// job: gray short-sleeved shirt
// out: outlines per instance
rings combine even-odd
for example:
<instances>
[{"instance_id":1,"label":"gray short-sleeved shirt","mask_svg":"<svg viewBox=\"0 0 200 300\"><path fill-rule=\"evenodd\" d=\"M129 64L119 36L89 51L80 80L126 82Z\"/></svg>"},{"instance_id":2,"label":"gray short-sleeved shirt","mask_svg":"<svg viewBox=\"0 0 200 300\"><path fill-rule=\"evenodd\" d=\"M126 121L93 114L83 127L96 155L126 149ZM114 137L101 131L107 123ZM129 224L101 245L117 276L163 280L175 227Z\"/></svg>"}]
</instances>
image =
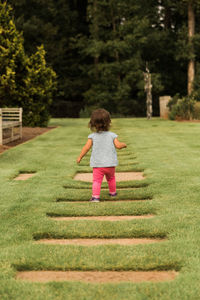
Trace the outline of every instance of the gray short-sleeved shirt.
<instances>
[{"instance_id":1,"label":"gray short-sleeved shirt","mask_svg":"<svg viewBox=\"0 0 200 300\"><path fill-rule=\"evenodd\" d=\"M115 133L108 131L102 131L104 132L94 133L91 134L87 137L93 141L92 152L90 160L90 166L93 167L113 167L118 165L117 154L114 143L114 139L118 137Z\"/></svg>"}]
</instances>

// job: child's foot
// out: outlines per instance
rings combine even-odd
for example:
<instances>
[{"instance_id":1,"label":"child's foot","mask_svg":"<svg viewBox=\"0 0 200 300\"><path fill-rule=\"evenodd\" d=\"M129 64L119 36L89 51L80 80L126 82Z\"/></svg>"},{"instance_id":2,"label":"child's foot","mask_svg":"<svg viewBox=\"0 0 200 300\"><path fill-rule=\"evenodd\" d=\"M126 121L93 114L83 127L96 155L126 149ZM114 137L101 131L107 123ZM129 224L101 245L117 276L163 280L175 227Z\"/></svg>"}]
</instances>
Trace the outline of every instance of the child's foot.
<instances>
[{"instance_id":1,"label":"child's foot","mask_svg":"<svg viewBox=\"0 0 200 300\"><path fill-rule=\"evenodd\" d=\"M100 202L100 199L95 197L93 197L88 201L93 202Z\"/></svg>"},{"instance_id":2,"label":"child's foot","mask_svg":"<svg viewBox=\"0 0 200 300\"><path fill-rule=\"evenodd\" d=\"M117 192L113 193L109 193L109 196L113 197L117 196Z\"/></svg>"}]
</instances>

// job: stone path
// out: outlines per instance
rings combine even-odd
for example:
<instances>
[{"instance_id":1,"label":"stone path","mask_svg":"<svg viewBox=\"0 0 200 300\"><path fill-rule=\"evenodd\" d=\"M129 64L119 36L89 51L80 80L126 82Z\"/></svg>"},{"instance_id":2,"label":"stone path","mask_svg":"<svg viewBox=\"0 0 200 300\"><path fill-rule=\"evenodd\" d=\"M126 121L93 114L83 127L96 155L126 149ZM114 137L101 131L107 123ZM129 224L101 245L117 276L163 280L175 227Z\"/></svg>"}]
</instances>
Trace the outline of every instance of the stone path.
<instances>
[{"instance_id":1,"label":"stone path","mask_svg":"<svg viewBox=\"0 0 200 300\"><path fill-rule=\"evenodd\" d=\"M40 282L57 281L83 281L93 283L106 283L110 282L114 283L125 282L139 282L150 281L152 282L173 280L178 274L174 271L108 271L106 270L102 272L98 271L28 271L18 272L16 279L23 280ZM128 246L141 244L160 243L165 241L165 239L137 238L114 238L110 239L96 238L75 238L71 239L42 239L34 242L36 243L58 245L77 245L86 246L107 245L111 244ZM93 220L98 221L121 222L125 220L149 219L156 216L150 215L133 216L135 215L123 216L84 216L62 217L51 217L52 220L60 222L63 221ZM142 172L120 172L116 174L116 181L142 180L145 178ZM76 180L92 182L92 173L77 173L74 178ZM31 175L35 174L20 174L21 177L16 178L15 180L24 180L25 176ZM112 202L121 201L145 201L149 199L139 200L117 200L113 199ZM85 201L69 201L74 204L87 202ZM91 205L101 205L101 201L100 203L91 203ZM124 159L127 156L123 155Z\"/></svg>"}]
</instances>

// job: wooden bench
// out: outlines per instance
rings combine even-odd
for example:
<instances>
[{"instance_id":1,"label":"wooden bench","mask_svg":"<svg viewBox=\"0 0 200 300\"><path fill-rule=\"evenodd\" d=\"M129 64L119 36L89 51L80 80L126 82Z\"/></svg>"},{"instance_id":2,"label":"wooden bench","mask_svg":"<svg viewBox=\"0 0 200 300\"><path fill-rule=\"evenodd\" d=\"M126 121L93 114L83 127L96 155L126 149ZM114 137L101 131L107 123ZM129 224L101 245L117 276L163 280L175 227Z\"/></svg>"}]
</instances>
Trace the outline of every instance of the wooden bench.
<instances>
[{"instance_id":1,"label":"wooden bench","mask_svg":"<svg viewBox=\"0 0 200 300\"><path fill-rule=\"evenodd\" d=\"M0 145L6 144L12 141L22 138L22 113L23 109L21 108L0 108Z\"/></svg>"}]
</instances>

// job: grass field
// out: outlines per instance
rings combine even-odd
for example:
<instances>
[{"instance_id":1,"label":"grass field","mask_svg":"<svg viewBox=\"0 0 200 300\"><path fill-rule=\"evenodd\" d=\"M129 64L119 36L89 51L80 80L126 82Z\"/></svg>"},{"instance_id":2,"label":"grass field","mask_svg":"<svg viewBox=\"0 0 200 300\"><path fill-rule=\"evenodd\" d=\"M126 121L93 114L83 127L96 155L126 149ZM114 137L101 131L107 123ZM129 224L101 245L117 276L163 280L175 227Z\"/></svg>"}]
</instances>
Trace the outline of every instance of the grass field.
<instances>
[{"instance_id":1,"label":"grass field","mask_svg":"<svg viewBox=\"0 0 200 300\"><path fill-rule=\"evenodd\" d=\"M72 179L77 172L91 172L88 166L89 156L85 157L80 165L76 165L76 159L87 139L89 132L86 119L52 119L50 125L59 127L31 141L11 149L0 156L0 299L29 300L64 299L97 300L102 299L145 300L149 299L162 300L200 300L200 123L181 123L156 119L149 121L142 119L114 119L112 128L119 136L119 140L126 142L128 147L118 153L119 163L118 171L144 171L146 179L140 182L121 182L116 186L120 188L116 202L105 201L97 204L87 202L91 195L91 184L76 181ZM145 282L141 283L97 284L90 284L78 282L63 282L33 283L15 280L16 273L21 270L177 270L179 274L174 281L157 283ZM119 238L136 237L165 238L165 241L154 244L132 246L104 245L91 247L68 245L47 245L33 243L35 239L46 238L79 238ZM144 214L155 214L155 218L115 222L80 220L57 222L49 216L88 216L119 215L141 215ZM35 176L26 181L13 181L18 173L34 172ZM110 200L104 189L100 197L105 200Z\"/></svg>"}]
</instances>

